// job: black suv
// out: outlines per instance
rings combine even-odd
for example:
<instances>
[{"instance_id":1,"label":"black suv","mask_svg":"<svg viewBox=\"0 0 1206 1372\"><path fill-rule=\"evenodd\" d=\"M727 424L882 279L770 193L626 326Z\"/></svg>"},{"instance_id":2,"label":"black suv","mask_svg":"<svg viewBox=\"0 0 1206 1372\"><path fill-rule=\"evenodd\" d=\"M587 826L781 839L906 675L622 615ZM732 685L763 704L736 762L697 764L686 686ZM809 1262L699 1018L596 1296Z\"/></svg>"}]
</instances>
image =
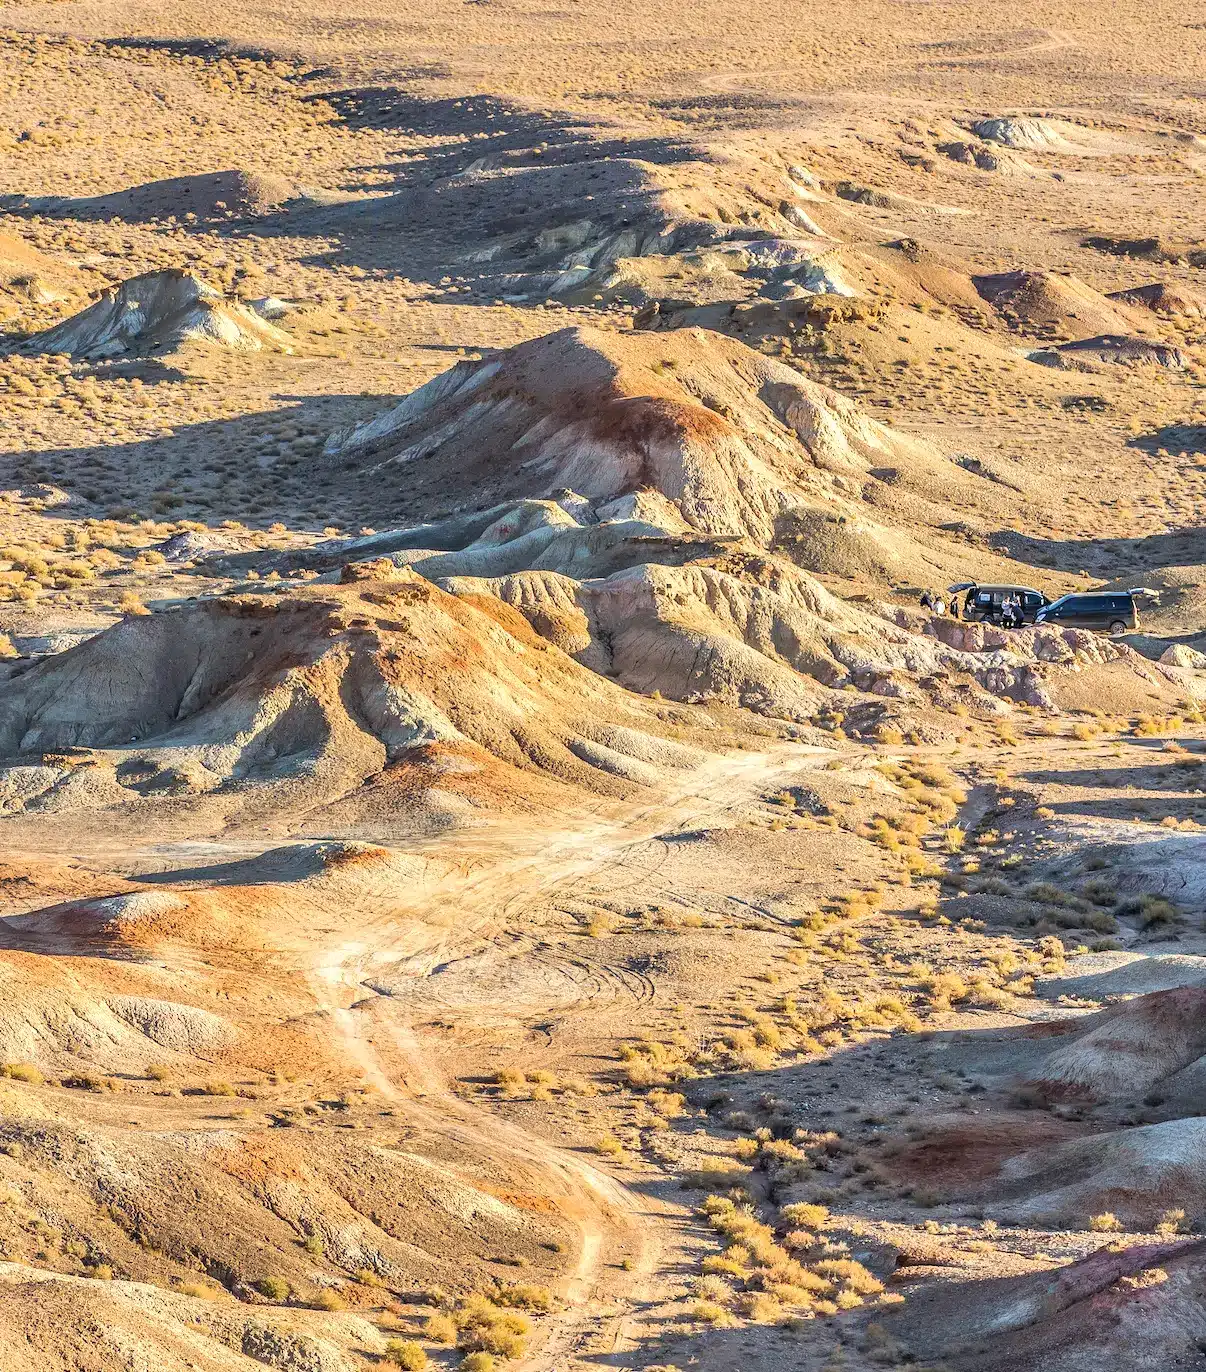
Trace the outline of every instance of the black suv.
<instances>
[{"instance_id":1,"label":"black suv","mask_svg":"<svg viewBox=\"0 0 1206 1372\"><path fill-rule=\"evenodd\" d=\"M1014 585L959 583L949 588L949 593L956 597L962 592L966 592L963 604L963 616L964 620L999 622L1006 599L1015 601L1021 606L1023 623L1033 623L1040 611L1050 603L1048 598L1034 588Z\"/></svg>"},{"instance_id":2,"label":"black suv","mask_svg":"<svg viewBox=\"0 0 1206 1372\"><path fill-rule=\"evenodd\" d=\"M1036 616L1036 623L1083 628L1118 634L1136 631L1139 627L1139 619L1135 596L1138 592L1126 591L1122 592L1102 592L1066 595L1041 609Z\"/></svg>"}]
</instances>

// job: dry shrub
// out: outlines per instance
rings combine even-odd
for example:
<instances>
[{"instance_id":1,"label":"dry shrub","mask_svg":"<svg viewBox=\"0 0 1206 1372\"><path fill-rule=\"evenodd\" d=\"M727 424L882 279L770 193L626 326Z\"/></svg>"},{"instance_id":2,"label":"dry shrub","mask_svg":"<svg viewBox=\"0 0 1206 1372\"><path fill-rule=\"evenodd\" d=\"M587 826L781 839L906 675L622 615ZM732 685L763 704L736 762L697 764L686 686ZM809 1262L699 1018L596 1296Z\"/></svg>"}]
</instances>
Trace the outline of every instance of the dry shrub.
<instances>
[{"instance_id":1,"label":"dry shrub","mask_svg":"<svg viewBox=\"0 0 1206 1372\"><path fill-rule=\"evenodd\" d=\"M674 1044L645 1039L635 1044L621 1045L620 1056L625 1065L625 1074L630 1085L640 1088L656 1086L665 1086L688 1077L695 1075L681 1048Z\"/></svg>"},{"instance_id":2,"label":"dry shrub","mask_svg":"<svg viewBox=\"0 0 1206 1372\"><path fill-rule=\"evenodd\" d=\"M650 1108L666 1119L680 1118L686 1111L686 1100L682 1094L670 1092L660 1089L656 1089L649 1092L645 1099Z\"/></svg>"},{"instance_id":3,"label":"dry shrub","mask_svg":"<svg viewBox=\"0 0 1206 1372\"><path fill-rule=\"evenodd\" d=\"M122 594L118 608L122 614L134 616L145 616L152 613L134 591L127 591Z\"/></svg>"},{"instance_id":4,"label":"dry shrub","mask_svg":"<svg viewBox=\"0 0 1206 1372\"><path fill-rule=\"evenodd\" d=\"M443 1312L434 1312L427 1316L424 1325L424 1334L431 1342L447 1345L455 1344L457 1336L457 1326L451 1316Z\"/></svg>"},{"instance_id":5,"label":"dry shrub","mask_svg":"<svg viewBox=\"0 0 1206 1372\"><path fill-rule=\"evenodd\" d=\"M819 1204L800 1202L785 1205L780 1212L785 1221L796 1227L814 1232L823 1228L829 1219L829 1207Z\"/></svg>"},{"instance_id":6,"label":"dry shrub","mask_svg":"<svg viewBox=\"0 0 1206 1372\"><path fill-rule=\"evenodd\" d=\"M496 1072L494 1078L495 1084L502 1088L502 1093L504 1097L512 1099L521 1098L527 1095L527 1077L523 1071L515 1068L504 1068Z\"/></svg>"},{"instance_id":7,"label":"dry shrub","mask_svg":"<svg viewBox=\"0 0 1206 1372\"><path fill-rule=\"evenodd\" d=\"M699 1168L686 1170L681 1174L680 1181L682 1186L687 1189L727 1189L742 1185L749 1179L751 1168L743 1166L735 1166L730 1163L717 1160L707 1160Z\"/></svg>"},{"instance_id":8,"label":"dry shrub","mask_svg":"<svg viewBox=\"0 0 1206 1372\"><path fill-rule=\"evenodd\" d=\"M951 972L943 972L931 975L924 984L929 995L930 1003L933 1008L939 1010L948 1010L953 1002L966 999L969 994L969 988L960 976Z\"/></svg>"},{"instance_id":9,"label":"dry shrub","mask_svg":"<svg viewBox=\"0 0 1206 1372\"><path fill-rule=\"evenodd\" d=\"M27 1063L13 1063L0 1065L0 1077L35 1085L42 1085L45 1079L43 1074L35 1065Z\"/></svg>"},{"instance_id":10,"label":"dry shrub","mask_svg":"<svg viewBox=\"0 0 1206 1372\"><path fill-rule=\"evenodd\" d=\"M391 1340L386 1343L385 1362L401 1368L408 1372L425 1372L430 1365L430 1361L426 1352L419 1343L409 1340L405 1341Z\"/></svg>"},{"instance_id":11,"label":"dry shrub","mask_svg":"<svg viewBox=\"0 0 1206 1372\"><path fill-rule=\"evenodd\" d=\"M854 1259L823 1259L812 1266L814 1272L839 1284L844 1288L861 1296L876 1295L883 1291L883 1284L862 1264Z\"/></svg>"},{"instance_id":12,"label":"dry shrub","mask_svg":"<svg viewBox=\"0 0 1206 1372\"><path fill-rule=\"evenodd\" d=\"M1183 917L1181 911L1174 903L1163 897L1147 894L1137 899L1128 900L1119 907L1119 913L1138 916L1141 927L1146 930L1180 923Z\"/></svg>"},{"instance_id":13,"label":"dry shrub","mask_svg":"<svg viewBox=\"0 0 1206 1372\"><path fill-rule=\"evenodd\" d=\"M695 1320L718 1327L726 1327L736 1323L731 1313L722 1305L716 1302L704 1299L696 1299L691 1305L691 1317Z\"/></svg>"},{"instance_id":14,"label":"dry shrub","mask_svg":"<svg viewBox=\"0 0 1206 1372\"><path fill-rule=\"evenodd\" d=\"M495 1304L500 1306L523 1309L542 1313L551 1310L553 1301L552 1294L547 1287L531 1283L514 1283L500 1286L494 1293L492 1298Z\"/></svg>"},{"instance_id":15,"label":"dry shrub","mask_svg":"<svg viewBox=\"0 0 1206 1372\"><path fill-rule=\"evenodd\" d=\"M480 1351L469 1354L458 1363L458 1372L494 1372L495 1366L495 1360L489 1353Z\"/></svg>"},{"instance_id":16,"label":"dry shrub","mask_svg":"<svg viewBox=\"0 0 1206 1372\"><path fill-rule=\"evenodd\" d=\"M490 1298L478 1295L466 1298L452 1314L458 1328L458 1347L466 1353L483 1352L509 1360L522 1356L526 1348L526 1338L531 1328L530 1322L524 1315L498 1307Z\"/></svg>"},{"instance_id":17,"label":"dry shrub","mask_svg":"<svg viewBox=\"0 0 1206 1372\"><path fill-rule=\"evenodd\" d=\"M701 1269L706 1275L725 1276L744 1281L750 1274L748 1251L738 1245L728 1249L722 1254L709 1255L702 1262Z\"/></svg>"},{"instance_id":18,"label":"dry shrub","mask_svg":"<svg viewBox=\"0 0 1206 1372\"><path fill-rule=\"evenodd\" d=\"M1169 1209L1164 1211L1154 1228L1153 1232L1166 1236L1171 1236L1182 1232L1187 1213L1182 1209Z\"/></svg>"},{"instance_id":19,"label":"dry shrub","mask_svg":"<svg viewBox=\"0 0 1206 1372\"><path fill-rule=\"evenodd\" d=\"M739 1307L742 1314L755 1323L770 1324L777 1324L783 1319L784 1313L783 1306L777 1297L769 1292L744 1292L739 1298Z\"/></svg>"}]
</instances>

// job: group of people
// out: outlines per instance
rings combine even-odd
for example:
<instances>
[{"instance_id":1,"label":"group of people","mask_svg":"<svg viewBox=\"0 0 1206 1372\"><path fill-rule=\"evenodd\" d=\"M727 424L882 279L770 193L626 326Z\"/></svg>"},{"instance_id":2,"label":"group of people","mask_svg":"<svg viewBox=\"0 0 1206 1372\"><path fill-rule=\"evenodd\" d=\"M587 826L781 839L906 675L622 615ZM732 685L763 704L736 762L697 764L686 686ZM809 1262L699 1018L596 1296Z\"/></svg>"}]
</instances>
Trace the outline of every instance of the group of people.
<instances>
[{"instance_id":1,"label":"group of people","mask_svg":"<svg viewBox=\"0 0 1206 1372\"><path fill-rule=\"evenodd\" d=\"M1015 593L1007 593L998 604L995 600L981 618L985 621L1007 629L1019 628L1026 622L1020 599ZM941 592L935 592L927 588L919 599L921 608L939 616L944 616L948 610L947 602ZM957 620L960 616L958 596L954 595L949 607L951 613ZM971 618L971 606L965 602L963 618ZM970 591L967 599L970 603L971 595Z\"/></svg>"}]
</instances>

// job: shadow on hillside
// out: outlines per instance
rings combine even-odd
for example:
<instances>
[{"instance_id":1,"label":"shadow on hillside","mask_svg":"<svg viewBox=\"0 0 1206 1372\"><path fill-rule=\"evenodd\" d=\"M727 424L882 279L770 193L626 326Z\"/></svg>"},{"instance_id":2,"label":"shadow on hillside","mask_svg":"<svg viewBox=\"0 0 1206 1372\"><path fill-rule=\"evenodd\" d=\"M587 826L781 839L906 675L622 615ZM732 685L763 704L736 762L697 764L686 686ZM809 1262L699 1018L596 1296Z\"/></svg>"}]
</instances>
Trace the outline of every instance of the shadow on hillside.
<instances>
[{"instance_id":1,"label":"shadow on hillside","mask_svg":"<svg viewBox=\"0 0 1206 1372\"><path fill-rule=\"evenodd\" d=\"M87 917L78 914L84 900L65 900L16 917L28 922L22 927L14 927L12 915L0 915L0 951L25 954L33 957L101 959L112 962L149 963L157 959L152 950L136 947L111 938L99 937L89 931ZM46 921L44 930L37 927L37 920Z\"/></svg>"},{"instance_id":2,"label":"shadow on hillside","mask_svg":"<svg viewBox=\"0 0 1206 1372\"><path fill-rule=\"evenodd\" d=\"M557 124L550 140L541 126L519 135L511 129L436 144L417 160L378 167L394 177L395 193L266 216L256 222L256 230L335 239L338 246L315 259L437 284L447 275L478 283L483 296L543 295L551 279L575 253L577 227L588 223L591 241L631 228L643 233L659 230L666 222L662 185L649 164L684 163L699 156L694 146L668 139L597 137ZM475 303L472 292L448 297L462 304Z\"/></svg>"},{"instance_id":3,"label":"shadow on hillside","mask_svg":"<svg viewBox=\"0 0 1206 1372\"><path fill-rule=\"evenodd\" d=\"M164 215L165 199L175 206L184 233L331 238L336 242L304 259L312 265L345 265L437 285L448 275L482 280L482 298L515 293L515 285L494 257L499 239L528 238L522 270L533 271L532 254L551 263L573 247L540 238L547 231L592 218L601 234L641 223L657 223L661 187L651 167L694 160L699 146L676 137L652 136L539 111L496 97L422 98L392 86L368 86L302 95L301 100L333 106L344 129L393 131L406 143L395 160L354 169L331 202L299 198L248 217L212 216L183 221L191 205L225 200L213 186L236 175L233 171L193 175L131 187L100 197L3 197L0 204L8 214L64 220L114 219L138 222ZM226 53L225 45L201 41L165 47L186 55ZM448 295L462 305L475 303L471 292ZM126 41L130 47L166 46L139 39Z\"/></svg>"},{"instance_id":4,"label":"shadow on hillside","mask_svg":"<svg viewBox=\"0 0 1206 1372\"><path fill-rule=\"evenodd\" d=\"M1157 792L1146 790L1140 796L1110 795L1097 799L1082 798L1066 800L1048 800L1044 803L1059 819L1095 819L1132 822L1138 819L1153 826L1168 818L1180 820L1192 817L1200 822L1206 819L1206 796L1171 795L1162 799ZM1198 780L1195 773L1181 785L1186 789Z\"/></svg>"},{"instance_id":5,"label":"shadow on hillside","mask_svg":"<svg viewBox=\"0 0 1206 1372\"><path fill-rule=\"evenodd\" d=\"M1050 1051L1044 1041L1027 1042L1024 1027L991 1025L981 1029L938 1030L919 1035L902 1033L846 1045L829 1054L762 1071L721 1073L679 1085L689 1099L709 1113L671 1124L681 1135L731 1140L739 1133L725 1121L728 1110L740 1111L742 1133L790 1140L798 1129L841 1135L836 1150L815 1149L805 1182L786 1193L793 1201L808 1195L830 1206L826 1237L848 1244L852 1258L872 1265L892 1292L905 1292L920 1280L909 1265L895 1266L892 1249L868 1234L868 1222L891 1221L914 1226L939 1205L943 1222L976 1222L976 1210L966 1208L952 1182L950 1203L919 1199L866 1166L907 1141L914 1126L925 1126L942 1117L974 1127L981 1113L1008 1110L1023 1059ZM820 1367L842 1346L847 1356L864 1347L869 1324L883 1321L889 1312L872 1304L827 1317L796 1321L790 1330L780 1324L750 1325L736 1330L712 1328L693 1320L688 1296L677 1319L641 1345L640 1365L684 1367L697 1363L712 1368L751 1366ZM662 1193L696 1212L695 1231L705 1239L698 1258L721 1249L700 1209L708 1189L626 1181L631 1189L646 1194ZM775 1223L770 1177L756 1166L746 1185L763 1220ZM616 1353L593 1358L600 1367L631 1367L633 1355ZM991 1288L978 1281L967 1286L978 1293ZM1024 1126L1031 1116L1010 1112ZM699 1267L686 1271L688 1280L699 1276Z\"/></svg>"},{"instance_id":6,"label":"shadow on hillside","mask_svg":"<svg viewBox=\"0 0 1206 1372\"><path fill-rule=\"evenodd\" d=\"M761 78L755 70L745 74L738 73L726 79L732 83L732 89L720 89L710 94L695 93L664 97L649 101L650 105L667 118L694 129L725 131L744 128L757 129L779 126L795 130L812 115L832 112L822 101L805 96L761 93ZM741 81L748 81L748 89L739 89Z\"/></svg>"},{"instance_id":7,"label":"shadow on hillside","mask_svg":"<svg viewBox=\"0 0 1206 1372\"><path fill-rule=\"evenodd\" d=\"M86 515L131 518L190 519L215 527L230 519L257 528L280 522L290 529L320 530L329 525L380 517L380 490L375 500L339 466L322 458L322 444L332 431L373 416L397 402L397 396L279 395L276 408L238 417L189 424L157 437L97 445L30 449L0 455L0 489L46 484L58 487L76 499L44 511L45 516L76 520Z\"/></svg>"},{"instance_id":8,"label":"shadow on hillside","mask_svg":"<svg viewBox=\"0 0 1206 1372\"><path fill-rule=\"evenodd\" d=\"M1206 424L1172 423L1129 440L1128 446L1139 449L1155 457L1163 452L1179 456L1192 456L1206 453Z\"/></svg>"},{"instance_id":9,"label":"shadow on hillside","mask_svg":"<svg viewBox=\"0 0 1206 1372\"><path fill-rule=\"evenodd\" d=\"M1037 567L1066 571L1086 570L1109 579L1134 578L1134 585L1142 584L1143 576L1160 567L1206 563L1206 528L1187 528L1132 538L1054 539L1032 536L1013 529L998 530L989 537L991 551Z\"/></svg>"},{"instance_id":10,"label":"shadow on hillside","mask_svg":"<svg viewBox=\"0 0 1206 1372\"><path fill-rule=\"evenodd\" d=\"M1020 771L1017 779L1028 782L1129 792L1132 798L1139 793L1157 795L1169 790L1199 785L1206 777L1206 772L1202 771L1203 755L1199 752L1191 754L1193 761L1180 766L1178 755L1164 755L1152 766L1111 766ZM1161 746L1166 741L1162 738L1158 741Z\"/></svg>"}]
</instances>

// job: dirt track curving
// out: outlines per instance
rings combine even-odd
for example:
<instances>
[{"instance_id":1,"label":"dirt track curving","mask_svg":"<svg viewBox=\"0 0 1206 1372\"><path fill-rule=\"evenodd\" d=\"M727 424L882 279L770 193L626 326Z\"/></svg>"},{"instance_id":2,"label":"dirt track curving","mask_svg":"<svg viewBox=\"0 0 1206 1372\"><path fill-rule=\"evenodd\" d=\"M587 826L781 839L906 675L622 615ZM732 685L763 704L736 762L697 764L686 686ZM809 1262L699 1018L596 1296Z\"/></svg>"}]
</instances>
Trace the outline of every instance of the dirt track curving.
<instances>
[{"instance_id":1,"label":"dirt track curving","mask_svg":"<svg viewBox=\"0 0 1206 1372\"><path fill-rule=\"evenodd\" d=\"M445 905L457 909L457 922L420 951L412 939L392 940L388 921L370 919L357 932L356 942L327 949L308 974L317 1005L329 1015L349 1059L362 1067L367 1081L411 1118L449 1139L479 1150L485 1140L520 1172L533 1173L533 1190L549 1197L580 1234L577 1259L561 1283L562 1307L544 1326L542 1342L523 1365L533 1371L563 1372L567 1360L598 1351L621 1352L636 1344L628 1329L637 1308L654 1294L666 1244L666 1204L642 1195L580 1154L557 1146L453 1092L406 1014L387 1011L371 1018L365 1011L381 996L365 980L400 957L408 975L421 977L484 937L504 936L528 908L590 875L625 861L625 855L666 831L719 822L747 804L753 796L796 780L831 756L826 749L789 746L770 753L744 753L713 758L687 776L673 794L621 818L543 834L536 845L516 854L519 835L492 836L465 866L465 873L424 894L424 907L430 919ZM530 957L527 939L504 945L509 957ZM381 1054L374 1039L388 1035L388 1054Z\"/></svg>"}]
</instances>

